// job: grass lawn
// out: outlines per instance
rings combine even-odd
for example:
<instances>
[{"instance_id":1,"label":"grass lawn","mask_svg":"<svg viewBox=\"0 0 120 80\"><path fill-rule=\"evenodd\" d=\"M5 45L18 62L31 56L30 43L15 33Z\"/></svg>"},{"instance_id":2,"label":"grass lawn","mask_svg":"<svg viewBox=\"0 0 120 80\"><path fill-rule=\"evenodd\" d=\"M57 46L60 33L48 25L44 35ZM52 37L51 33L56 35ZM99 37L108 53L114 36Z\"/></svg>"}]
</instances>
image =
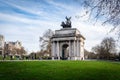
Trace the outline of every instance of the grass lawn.
<instances>
[{"instance_id":1,"label":"grass lawn","mask_svg":"<svg viewBox=\"0 0 120 80\"><path fill-rule=\"evenodd\" d=\"M11 62L7 61L9 62L0 62L0 80L120 80L120 63L100 61L15 61Z\"/></svg>"}]
</instances>

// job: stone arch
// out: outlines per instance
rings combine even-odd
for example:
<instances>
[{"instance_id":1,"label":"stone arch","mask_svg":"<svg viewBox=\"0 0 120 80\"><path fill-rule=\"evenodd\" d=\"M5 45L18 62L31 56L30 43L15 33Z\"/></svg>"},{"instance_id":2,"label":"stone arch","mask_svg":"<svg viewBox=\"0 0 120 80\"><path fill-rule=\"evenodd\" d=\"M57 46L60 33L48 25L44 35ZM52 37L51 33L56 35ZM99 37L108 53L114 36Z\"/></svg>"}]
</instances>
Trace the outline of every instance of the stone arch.
<instances>
[{"instance_id":1,"label":"stone arch","mask_svg":"<svg viewBox=\"0 0 120 80\"><path fill-rule=\"evenodd\" d=\"M67 60L69 56L69 45L67 44L63 44L62 47L62 54L61 59L63 60Z\"/></svg>"}]
</instances>

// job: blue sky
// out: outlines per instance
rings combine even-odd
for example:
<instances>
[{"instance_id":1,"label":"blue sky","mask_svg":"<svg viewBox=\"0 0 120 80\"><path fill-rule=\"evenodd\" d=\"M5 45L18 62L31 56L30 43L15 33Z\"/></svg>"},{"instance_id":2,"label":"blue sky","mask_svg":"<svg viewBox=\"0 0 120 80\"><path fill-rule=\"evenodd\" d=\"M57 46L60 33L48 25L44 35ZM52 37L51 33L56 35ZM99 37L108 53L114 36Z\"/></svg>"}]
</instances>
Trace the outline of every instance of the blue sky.
<instances>
[{"instance_id":1,"label":"blue sky","mask_svg":"<svg viewBox=\"0 0 120 80\"><path fill-rule=\"evenodd\" d=\"M82 35L86 37L85 46L86 49L90 51L92 47L96 45L97 44L99 44L104 37L109 36L116 37L113 32L107 35L107 34L112 27L111 25L102 26L101 23L103 21L98 21L94 26L94 20L88 20L88 15L84 16L86 9L85 10L82 6L82 0L78 1L80 0L0 0L0 34L4 35L5 39L5 41L17 41L17 40L21 41L26 50L30 52L34 51L38 51L40 50L39 45L39 36L43 36L42 35L46 30L50 29L54 31L54 30L61 29L61 25L60 27L61 22L65 20L65 16L70 16L72 17L71 22L72 20L72 27L75 28L79 29ZM82 16L84 17L81 17Z\"/></svg>"}]
</instances>

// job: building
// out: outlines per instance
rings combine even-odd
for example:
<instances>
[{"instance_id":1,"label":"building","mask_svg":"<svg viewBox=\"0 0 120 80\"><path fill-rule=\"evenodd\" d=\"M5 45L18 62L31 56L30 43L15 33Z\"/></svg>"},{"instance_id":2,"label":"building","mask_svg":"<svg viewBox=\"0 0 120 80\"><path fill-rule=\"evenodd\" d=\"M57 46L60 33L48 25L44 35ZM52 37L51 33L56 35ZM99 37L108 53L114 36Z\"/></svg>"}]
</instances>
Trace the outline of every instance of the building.
<instances>
[{"instance_id":1,"label":"building","mask_svg":"<svg viewBox=\"0 0 120 80\"><path fill-rule=\"evenodd\" d=\"M2 35L0 35L0 55L3 55L4 53L4 36Z\"/></svg>"},{"instance_id":2,"label":"building","mask_svg":"<svg viewBox=\"0 0 120 80\"><path fill-rule=\"evenodd\" d=\"M70 19L72 18L67 18L66 16L66 22L62 22L61 26L63 27L63 28L59 30L55 30L55 34L52 36L51 41L51 45L52 45L51 49L52 53L51 51L52 55L52 60L56 59L61 60L84 60L84 40L85 40L84 36L82 36L79 30L75 28L71 28L72 26L71 27L71 23Z\"/></svg>"},{"instance_id":3,"label":"building","mask_svg":"<svg viewBox=\"0 0 120 80\"><path fill-rule=\"evenodd\" d=\"M20 41L15 41L17 42L5 42L5 53L8 54L17 54L16 48L17 49L22 49L22 45Z\"/></svg>"}]
</instances>

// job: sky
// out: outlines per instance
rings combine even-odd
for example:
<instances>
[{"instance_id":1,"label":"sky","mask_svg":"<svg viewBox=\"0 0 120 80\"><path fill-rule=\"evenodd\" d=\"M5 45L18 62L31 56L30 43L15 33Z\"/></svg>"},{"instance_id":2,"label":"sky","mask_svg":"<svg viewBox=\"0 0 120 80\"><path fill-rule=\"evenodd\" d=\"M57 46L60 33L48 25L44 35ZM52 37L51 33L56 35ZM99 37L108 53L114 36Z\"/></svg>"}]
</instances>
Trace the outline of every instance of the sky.
<instances>
[{"instance_id":1,"label":"sky","mask_svg":"<svg viewBox=\"0 0 120 80\"><path fill-rule=\"evenodd\" d=\"M70 17L70 16L72 17L71 22L72 20L72 28L77 28L84 37L86 38L85 43L85 49L88 49L86 50L91 51L91 48L101 42L103 38L108 37L112 37L116 39L116 37L115 32L109 33L109 32L112 27L110 24L104 25L106 26L101 25L102 20L100 21L99 19L96 23L94 19L89 19L89 15L85 15L86 11L82 4L82 0L0 0L0 34L1 34L5 37L5 41L20 41L24 47L29 53L35 51L35 52L40 50L39 43L39 37L43 35L43 33L49 29L50 29L53 31L61 29L62 27L60 26L62 21L65 21L65 17L67 16Z\"/></svg>"}]
</instances>

